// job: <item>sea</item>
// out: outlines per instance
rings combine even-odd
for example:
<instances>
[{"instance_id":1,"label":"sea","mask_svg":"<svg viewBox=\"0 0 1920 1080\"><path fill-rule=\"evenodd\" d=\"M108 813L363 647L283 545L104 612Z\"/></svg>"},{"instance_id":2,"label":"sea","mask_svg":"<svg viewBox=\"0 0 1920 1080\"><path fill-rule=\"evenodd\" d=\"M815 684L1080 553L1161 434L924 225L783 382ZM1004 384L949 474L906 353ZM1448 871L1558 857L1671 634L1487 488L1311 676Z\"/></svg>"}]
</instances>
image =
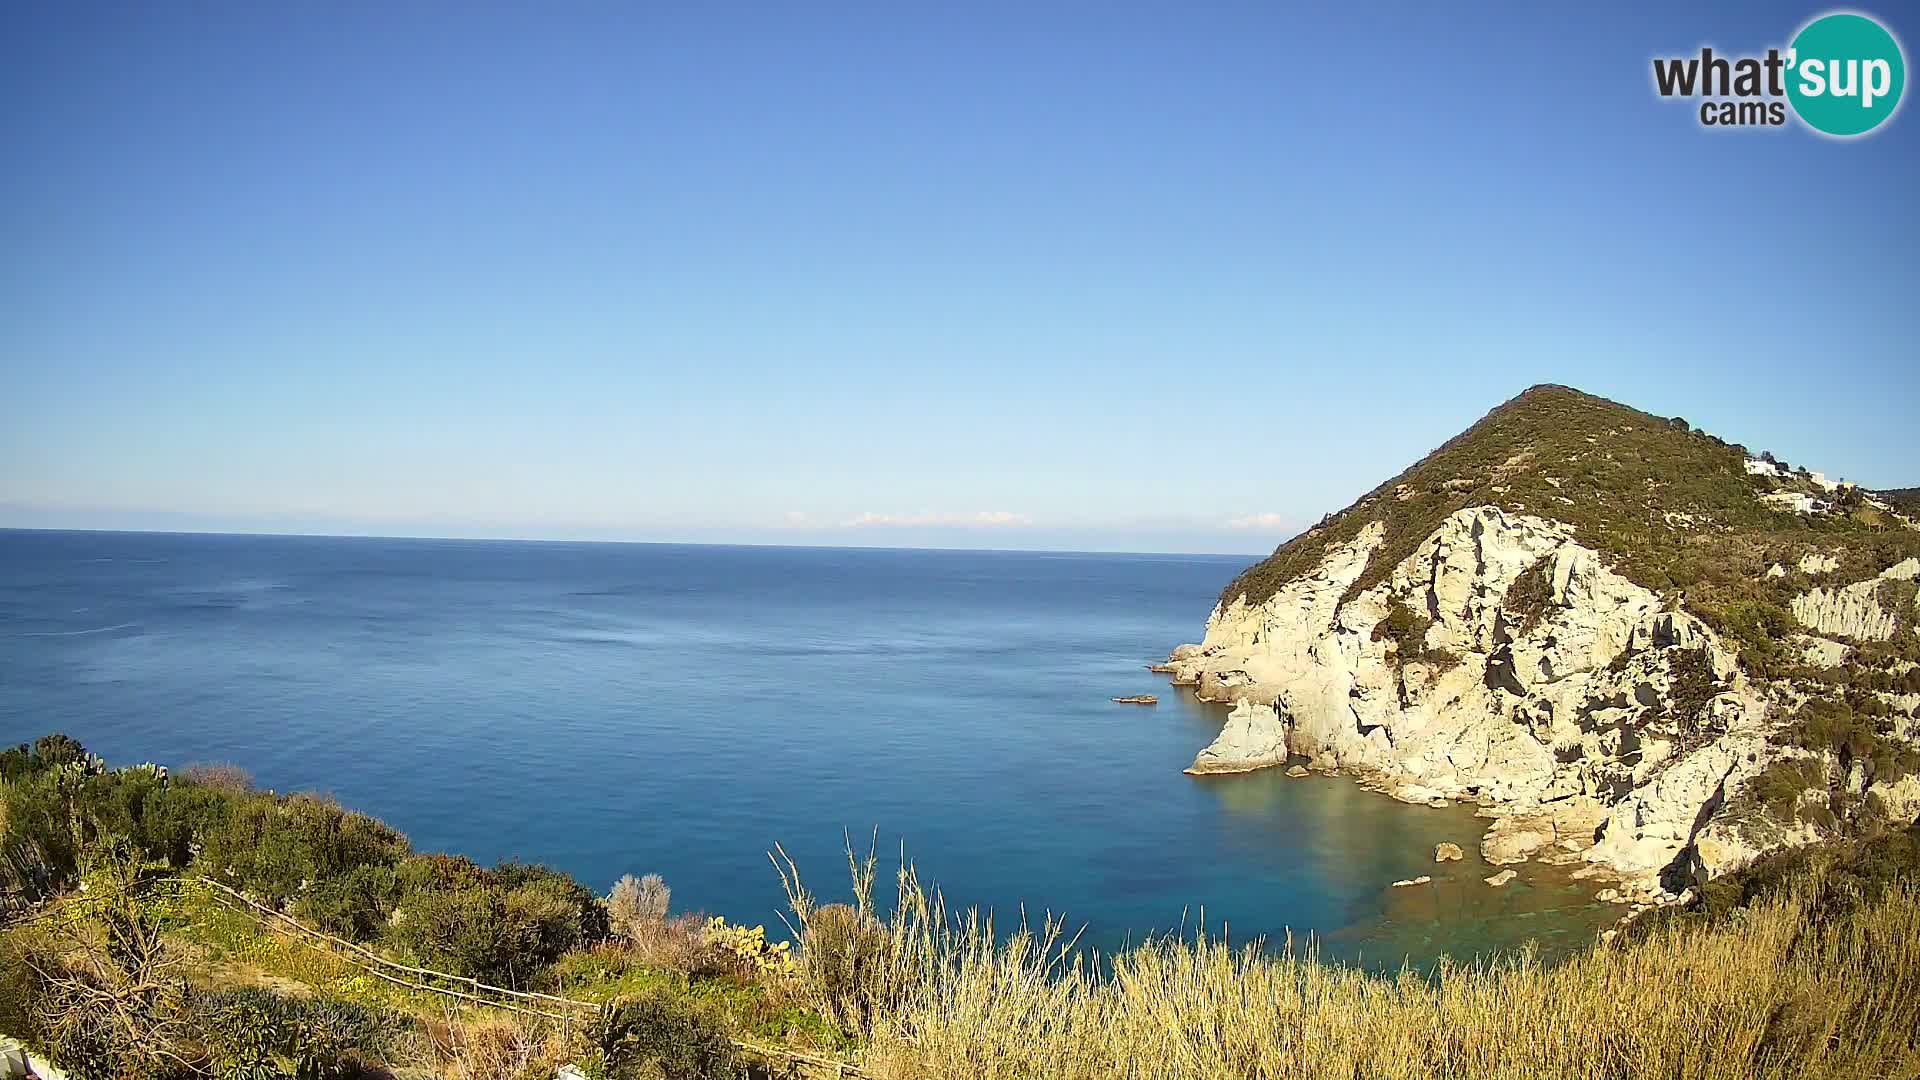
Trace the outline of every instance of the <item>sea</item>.
<instances>
[{"instance_id":1,"label":"sea","mask_svg":"<svg viewBox=\"0 0 1920 1080\"><path fill-rule=\"evenodd\" d=\"M232 763L266 789L326 793L407 833L416 848L554 865L604 892L621 874L661 873L677 910L707 912L782 933L783 894L769 855L779 844L823 900L849 896L847 848L877 851L883 895L904 857L957 908L990 909L1002 929L1055 916L1100 951L1197 929L1238 942L1313 948L1324 958L1382 971L1533 949L1550 959L1587 945L1615 913L1562 871L1529 864L1509 886L1486 886L1473 807L1406 806L1338 777L1287 778L1281 770L1196 778L1182 773L1227 715L1145 669L1179 642L1197 640L1216 597L1250 557L0 530L0 743L65 731L114 764ZM1436 866L1434 847L1458 842L1469 857ZM1155 706L1113 704L1113 696L1158 694Z\"/></svg>"}]
</instances>

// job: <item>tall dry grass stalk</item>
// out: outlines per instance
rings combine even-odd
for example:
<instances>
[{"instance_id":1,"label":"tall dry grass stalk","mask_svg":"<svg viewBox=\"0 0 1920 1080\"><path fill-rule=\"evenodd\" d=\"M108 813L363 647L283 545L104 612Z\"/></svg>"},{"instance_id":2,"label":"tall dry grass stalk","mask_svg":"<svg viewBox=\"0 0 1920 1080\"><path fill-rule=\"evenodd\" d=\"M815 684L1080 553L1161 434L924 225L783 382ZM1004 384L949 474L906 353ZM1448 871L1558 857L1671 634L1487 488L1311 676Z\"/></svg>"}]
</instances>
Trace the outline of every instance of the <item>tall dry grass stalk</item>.
<instances>
[{"instance_id":1,"label":"tall dry grass stalk","mask_svg":"<svg viewBox=\"0 0 1920 1080\"><path fill-rule=\"evenodd\" d=\"M1920 886L1908 880L1869 902L1833 904L1817 878L1748 910L1723 927L1677 926L1626 945L1600 947L1552 968L1525 953L1498 961L1381 978L1287 951L1276 956L1207 937L1156 940L1112 958L1109 965L1074 953L1055 920L997 941L991 920L973 912L950 919L937 889L929 896L909 863L901 862L898 905L884 921L872 904L874 861L851 853L855 924L872 935L868 944L843 948L840 929L802 886L792 861L776 855L804 947L806 990L831 1016L868 1036L867 1068L893 1078L1100 1080L1108 1078L1487 1078L1491 1080L1667 1077L1693 1079L1920 1077Z\"/></svg>"}]
</instances>

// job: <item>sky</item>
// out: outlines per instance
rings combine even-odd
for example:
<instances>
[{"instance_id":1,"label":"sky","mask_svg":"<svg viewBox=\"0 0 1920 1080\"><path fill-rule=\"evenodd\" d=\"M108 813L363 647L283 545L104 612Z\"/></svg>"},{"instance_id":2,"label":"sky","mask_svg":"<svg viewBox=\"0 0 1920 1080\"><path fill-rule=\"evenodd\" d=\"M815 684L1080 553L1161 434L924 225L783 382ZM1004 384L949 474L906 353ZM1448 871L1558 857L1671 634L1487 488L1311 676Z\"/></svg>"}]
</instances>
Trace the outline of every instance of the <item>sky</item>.
<instances>
[{"instance_id":1,"label":"sky","mask_svg":"<svg viewBox=\"0 0 1920 1080\"><path fill-rule=\"evenodd\" d=\"M1652 89L1652 57L1766 50L1826 8L1794 5L1284 5L1267 3L659 4L654 3L0 4L0 526L1257 553L1350 501L1532 383L1567 383L1875 487L1920 485L1919 118L1911 104L1866 139L1826 140L1803 128L1716 131ZM1920 10L1887 4L1878 13L1914 54Z\"/></svg>"}]
</instances>

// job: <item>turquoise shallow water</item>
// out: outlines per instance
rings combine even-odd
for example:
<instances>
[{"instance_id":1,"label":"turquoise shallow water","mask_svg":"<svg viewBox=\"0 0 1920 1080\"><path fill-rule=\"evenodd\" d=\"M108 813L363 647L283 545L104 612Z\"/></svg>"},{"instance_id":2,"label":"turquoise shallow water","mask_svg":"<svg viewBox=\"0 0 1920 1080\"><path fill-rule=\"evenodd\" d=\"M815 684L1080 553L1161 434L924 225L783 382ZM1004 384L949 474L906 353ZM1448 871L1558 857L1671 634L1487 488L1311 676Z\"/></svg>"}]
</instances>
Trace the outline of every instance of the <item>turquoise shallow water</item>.
<instances>
[{"instance_id":1,"label":"turquoise shallow water","mask_svg":"<svg viewBox=\"0 0 1920 1080\"><path fill-rule=\"evenodd\" d=\"M1338 779L1291 780L1276 771L1199 779L1180 772L1225 718L1142 667L1199 632L1216 594L1247 560L1217 557L728 547L0 531L0 741L66 730L115 763L233 761L276 790L324 790L405 830L420 848L549 862L603 889L622 873L662 872L677 906L773 924L782 898L766 852L777 841L796 857L817 893L845 891L844 835L906 852L960 904L1064 913L1102 948L1201 920L1238 938L1316 933L1326 954L1384 967L1541 941L1550 953L1588 940L1610 912L1546 869L1496 891L1476 859L1434 867L1433 845L1451 839L1472 851L1481 825L1467 810L1407 807ZM1441 880L1422 889L1388 889L1390 881L1428 872ZM1157 707L1111 705L1113 695L1159 693Z\"/></svg>"}]
</instances>

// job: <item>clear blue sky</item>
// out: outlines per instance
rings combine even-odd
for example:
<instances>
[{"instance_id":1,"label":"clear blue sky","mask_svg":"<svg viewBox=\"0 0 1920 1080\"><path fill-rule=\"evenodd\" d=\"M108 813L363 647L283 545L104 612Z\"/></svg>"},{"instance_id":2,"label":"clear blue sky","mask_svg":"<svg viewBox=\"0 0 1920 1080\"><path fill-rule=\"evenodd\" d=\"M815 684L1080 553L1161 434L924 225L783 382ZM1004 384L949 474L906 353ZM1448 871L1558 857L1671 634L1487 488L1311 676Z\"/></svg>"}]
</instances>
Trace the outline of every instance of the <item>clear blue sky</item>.
<instances>
[{"instance_id":1,"label":"clear blue sky","mask_svg":"<svg viewBox=\"0 0 1920 1080\"><path fill-rule=\"evenodd\" d=\"M1920 485L1920 117L1910 102L1883 132L1848 144L1789 130L1715 132L1651 90L1650 57L1782 45L1819 6L1430 5L1124 4L20 4L0 8L0 226L0 525L221 529L797 543L1259 551L1388 476L1530 383L1567 382L1874 486ZM1913 56L1920 11L1879 9Z\"/></svg>"}]
</instances>

